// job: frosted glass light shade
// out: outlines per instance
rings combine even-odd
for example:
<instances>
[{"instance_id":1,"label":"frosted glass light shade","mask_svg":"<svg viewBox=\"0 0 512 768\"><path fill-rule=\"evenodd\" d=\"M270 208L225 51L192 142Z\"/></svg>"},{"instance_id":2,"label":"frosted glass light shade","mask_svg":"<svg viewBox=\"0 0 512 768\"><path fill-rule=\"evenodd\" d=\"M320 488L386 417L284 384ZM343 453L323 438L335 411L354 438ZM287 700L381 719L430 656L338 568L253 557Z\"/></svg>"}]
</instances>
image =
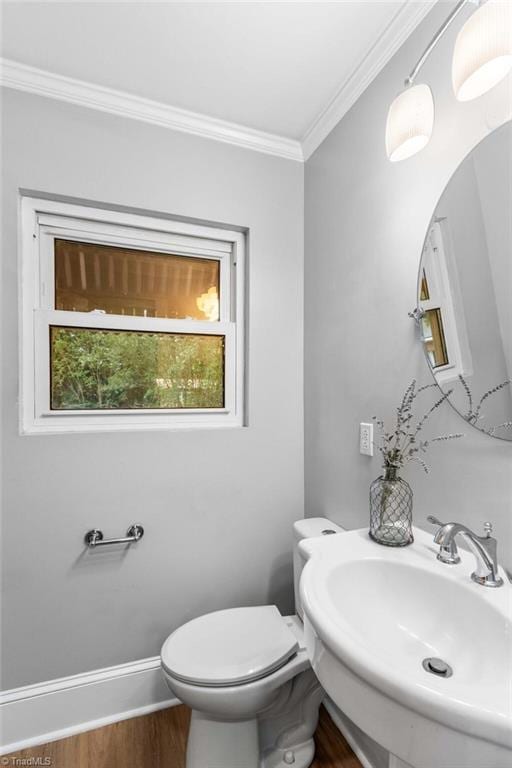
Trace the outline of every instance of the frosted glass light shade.
<instances>
[{"instance_id":1,"label":"frosted glass light shade","mask_svg":"<svg viewBox=\"0 0 512 768\"><path fill-rule=\"evenodd\" d=\"M469 101L485 93L504 78L512 68L512 3L508 0L487 0L466 22L458 34L455 45L452 64L452 79L455 96L460 101Z\"/></svg>"},{"instance_id":2,"label":"frosted glass light shade","mask_svg":"<svg viewBox=\"0 0 512 768\"><path fill-rule=\"evenodd\" d=\"M386 149L389 160L393 162L402 160L412 156L424 148L429 141L432 133L434 121L434 104L431 90L425 83L409 87L395 98L389 109L386 127Z\"/></svg>"}]
</instances>

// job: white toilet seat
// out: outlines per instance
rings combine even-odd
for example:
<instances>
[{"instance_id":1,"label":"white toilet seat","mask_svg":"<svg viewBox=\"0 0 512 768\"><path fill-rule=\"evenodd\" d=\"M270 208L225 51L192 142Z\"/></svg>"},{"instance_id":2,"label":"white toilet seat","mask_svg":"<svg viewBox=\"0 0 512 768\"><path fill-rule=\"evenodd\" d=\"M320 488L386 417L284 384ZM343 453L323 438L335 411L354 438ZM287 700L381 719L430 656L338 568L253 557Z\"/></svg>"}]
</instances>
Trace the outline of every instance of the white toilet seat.
<instances>
[{"instance_id":1,"label":"white toilet seat","mask_svg":"<svg viewBox=\"0 0 512 768\"><path fill-rule=\"evenodd\" d=\"M297 629L298 617L282 617L274 605L252 608L238 608L206 615L187 623L191 631L182 634L178 630L165 642L161 652L162 668L168 683L178 698L193 709L213 713L217 716L226 718L249 717L265 708L275 697L279 688L302 672L310 668L310 663L301 639L301 629ZM172 658L172 650L181 649L181 640L197 640L198 645L192 645L184 651L184 660L202 650L202 642L207 645L207 637L197 637L199 628L205 628L200 619L206 619L218 628L228 624L232 627L246 618L253 621L259 617L270 622L277 637L282 638L283 646L274 645L274 654L269 650L259 668L259 673L244 681L240 682L240 666L229 683L211 685L211 679L219 679L219 670L206 670L207 684L202 683L197 680L190 681L178 676L186 670L178 664L183 657ZM222 648L217 650L221 661L227 657ZM173 637L180 637L180 644L169 643ZM283 652L283 648L287 648L293 652L289 658ZM283 661L276 667L277 660L285 657ZM232 635L232 646L236 640L236 636ZM256 667L253 659L249 666ZM187 667L186 671L190 675L191 667ZM222 614L231 614L227 618ZM177 667L177 676L173 671ZM266 673L260 672L266 668ZM256 628L254 638L258 632Z\"/></svg>"},{"instance_id":2,"label":"white toilet seat","mask_svg":"<svg viewBox=\"0 0 512 768\"><path fill-rule=\"evenodd\" d=\"M269 676L286 664L297 652L299 645L297 639L275 606L261 606L230 609L207 614L191 621L176 630L164 643L161 654L163 668L172 678L188 685L223 688L244 685Z\"/></svg>"},{"instance_id":3,"label":"white toilet seat","mask_svg":"<svg viewBox=\"0 0 512 768\"><path fill-rule=\"evenodd\" d=\"M301 649L292 659L283 664L279 669L265 676L247 683L229 686L203 686L182 681L170 675L167 671L163 670L168 683L178 699L193 709L214 714L217 717L230 719L252 717L258 712L263 710L273 701L279 690L286 683L302 672L310 668L310 664L305 650Z\"/></svg>"}]
</instances>

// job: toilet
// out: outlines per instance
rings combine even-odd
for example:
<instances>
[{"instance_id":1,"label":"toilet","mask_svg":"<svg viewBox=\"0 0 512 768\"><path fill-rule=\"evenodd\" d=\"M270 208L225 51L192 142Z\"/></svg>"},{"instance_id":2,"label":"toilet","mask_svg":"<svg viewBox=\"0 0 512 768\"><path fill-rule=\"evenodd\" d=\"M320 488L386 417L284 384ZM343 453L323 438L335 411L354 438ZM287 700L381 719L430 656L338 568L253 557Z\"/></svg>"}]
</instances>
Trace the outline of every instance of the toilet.
<instances>
[{"instance_id":1,"label":"toilet","mask_svg":"<svg viewBox=\"0 0 512 768\"><path fill-rule=\"evenodd\" d=\"M276 606L270 605L220 610L197 618L180 627L167 638L161 650L162 669L168 685L177 698L193 710L187 745L186 768L284 768L291 765L295 768L307 768L315 757L313 736L318 720L318 712L324 693L311 668L305 649L299 591L299 581L304 562L298 551L298 542L303 539L343 530L324 518L298 520L294 525L295 542L293 555L296 616L282 616Z\"/></svg>"}]
</instances>

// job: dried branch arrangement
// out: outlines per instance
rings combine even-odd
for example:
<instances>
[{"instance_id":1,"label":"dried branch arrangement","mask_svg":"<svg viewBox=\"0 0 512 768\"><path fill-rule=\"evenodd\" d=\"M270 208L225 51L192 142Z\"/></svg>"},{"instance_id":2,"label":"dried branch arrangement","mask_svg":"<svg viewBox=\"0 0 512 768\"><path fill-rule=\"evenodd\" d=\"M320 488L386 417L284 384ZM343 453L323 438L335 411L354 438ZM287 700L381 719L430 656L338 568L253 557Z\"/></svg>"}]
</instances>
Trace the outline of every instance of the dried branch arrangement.
<instances>
[{"instance_id":1,"label":"dried branch arrangement","mask_svg":"<svg viewBox=\"0 0 512 768\"><path fill-rule=\"evenodd\" d=\"M377 447L382 455L385 467L401 468L410 461L418 462L427 473L429 468L420 454L425 454L431 443L441 442L464 437L463 433L440 435L428 440L422 440L420 434L429 418L451 394L453 390L446 391L418 420L415 420L414 409L418 395L430 388L437 387L436 383L418 387L416 380L413 380L406 390L396 413L396 423L393 431L387 431L383 421L374 416L373 419L380 432L380 443Z\"/></svg>"},{"instance_id":2,"label":"dried branch arrangement","mask_svg":"<svg viewBox=\"0 0 512 768\"><path fill-rule=\"evenodd\" d=\"M468 401L467 411L463 416L469 423L480 428L485 432L494 436L499 428L512 428L512 421L507 421L489 428L480 427L478 423L486 416L482 412L482 406L489 397L502 390L506 387L512 384L512 380L507 380L485 392L480 399L475 408L472 393L468 384L462 375L459 375L458 378L465 393Z\"/></svg>"}]
</instances>

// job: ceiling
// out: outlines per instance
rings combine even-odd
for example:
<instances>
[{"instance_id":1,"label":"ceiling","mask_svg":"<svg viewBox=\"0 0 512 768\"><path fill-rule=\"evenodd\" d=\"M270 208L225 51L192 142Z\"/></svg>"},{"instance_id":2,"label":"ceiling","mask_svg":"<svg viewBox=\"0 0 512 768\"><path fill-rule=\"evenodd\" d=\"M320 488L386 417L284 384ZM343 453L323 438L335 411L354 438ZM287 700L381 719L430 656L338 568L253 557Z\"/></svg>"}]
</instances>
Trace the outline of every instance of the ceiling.
<instances>
[{"instance_id":1,"label":"ceiling","mask_svg":"<svg viewBox=\"0 0 512 768\"><path fill-rule=\"evenodd\" d=\"M347 102L347 89L357 95L368 83L432 5L432 0L423 2L376 0L327 2L3 2L2 57L18 63L148 99L172 108L177 108L303 143L315 131L325 135L334 125L321 125L338 101ZM336 108L330 122L339 119Z\"/></svg>"}]
</instances>

